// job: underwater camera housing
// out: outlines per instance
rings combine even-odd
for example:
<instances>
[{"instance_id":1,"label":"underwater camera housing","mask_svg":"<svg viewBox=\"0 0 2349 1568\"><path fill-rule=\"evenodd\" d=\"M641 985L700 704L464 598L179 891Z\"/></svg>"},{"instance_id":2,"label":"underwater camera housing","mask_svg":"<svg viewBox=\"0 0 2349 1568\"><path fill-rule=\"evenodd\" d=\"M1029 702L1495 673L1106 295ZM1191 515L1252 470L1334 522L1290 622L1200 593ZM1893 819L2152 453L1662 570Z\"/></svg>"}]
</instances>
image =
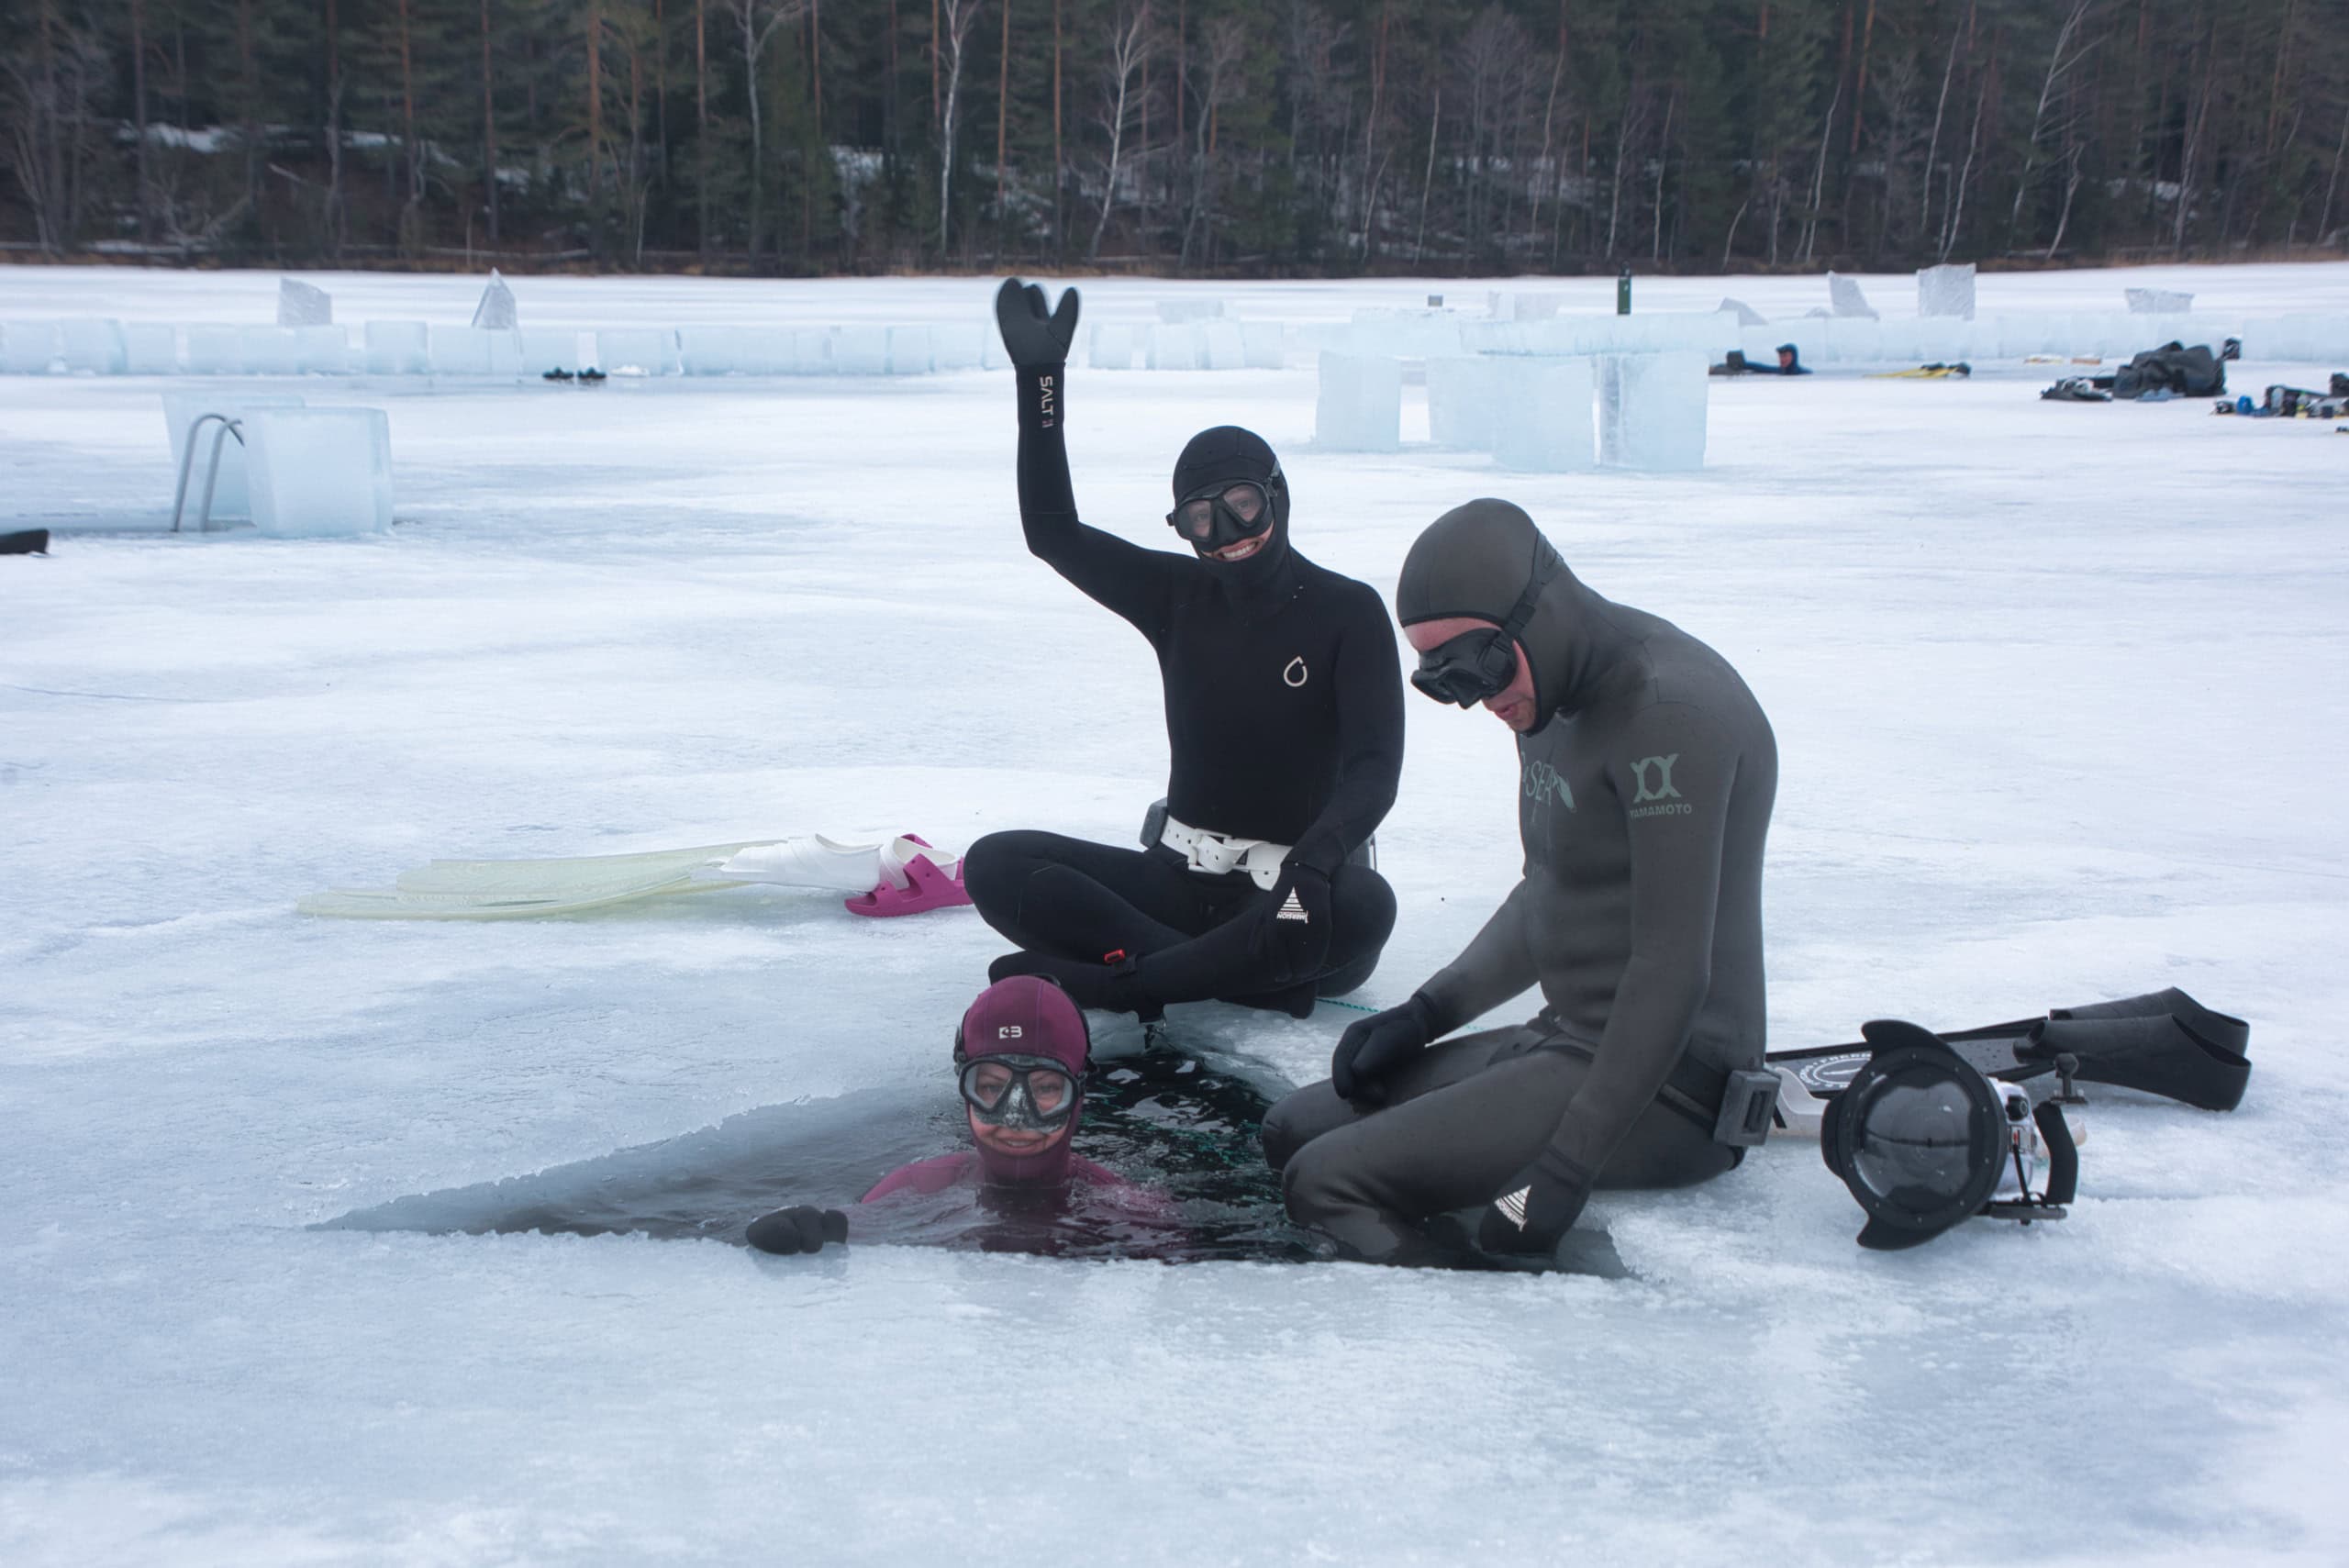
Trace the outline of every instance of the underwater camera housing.
<instances>
[{"instance_id":1,"label":"underwater camera housing","mask_svg":"<svg viewBox=\"0 0 2349 1568\"><path fill-rule=\"evenodd\" d=\"M2076 1191L2077 1151L2056 1096L2034 1100L2027 1085L1989 1079L1931 1031L1900 1020L1876 1020L1862 1027L1872 1056L1828 1107L1820 1128L1821 1156L1869 1216L1857 1240L1871 1249L1892 1250L1918 1245L1976 1214L2021 1221L2061 1218ZM2072 1074L2060 1062L2058 1076L2068 1097ZM2032 1191L2044 1161L2045 1185Z\"/></svg>"}]
</instances>

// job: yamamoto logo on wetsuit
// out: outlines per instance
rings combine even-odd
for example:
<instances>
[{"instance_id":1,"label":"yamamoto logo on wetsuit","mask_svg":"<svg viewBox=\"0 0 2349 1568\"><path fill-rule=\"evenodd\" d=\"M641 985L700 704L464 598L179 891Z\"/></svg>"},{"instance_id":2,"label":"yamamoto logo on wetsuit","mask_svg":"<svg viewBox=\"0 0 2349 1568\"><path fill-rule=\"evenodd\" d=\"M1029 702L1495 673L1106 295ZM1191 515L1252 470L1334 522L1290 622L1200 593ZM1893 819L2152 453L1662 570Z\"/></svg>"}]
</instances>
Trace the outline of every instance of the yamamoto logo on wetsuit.
<instances>
[{"instance_id":1,"label":"yamamoto logo on wetsuit","mask_svg":"<svg viewBox=\"0 0 2349 1568\"><path fill-rule=\"evenodd\" d=\"M1689 815L1693 808L1683 800L1672 781L1672 771L1679 753L1641 759L1631 764L1635 789L1631 817L1643 817L1661 815ZM1644 805L1642 803L1668 801L1678 804Z\"/></svg>"},{"instance_id":2,"label":"yamamoto logo on wetsuit","mask_svg":"<svg viewBox=\"0 0 2349 1568\"><path fill-rule=\"evenodd\" d=\"M1522 790L1526 798L1539 802L1553 797L1571 811L1576 807L1568 781L1546 762L1535 761L1527 763L1523 772Z\"/></svg>"},{"instance_id":3,"label":"yamamoto logo on wetsuit","mask_svg":"<svg viewBox=\"0 0 2349 1568\"><path fill-rule=\"evenodd\" d=\"M1294 658L1283 671L1283 679L1286 684L1293 688L1305 686L1308 678L1308 672L1301 655Z\"/></svg>"}]
</instances>

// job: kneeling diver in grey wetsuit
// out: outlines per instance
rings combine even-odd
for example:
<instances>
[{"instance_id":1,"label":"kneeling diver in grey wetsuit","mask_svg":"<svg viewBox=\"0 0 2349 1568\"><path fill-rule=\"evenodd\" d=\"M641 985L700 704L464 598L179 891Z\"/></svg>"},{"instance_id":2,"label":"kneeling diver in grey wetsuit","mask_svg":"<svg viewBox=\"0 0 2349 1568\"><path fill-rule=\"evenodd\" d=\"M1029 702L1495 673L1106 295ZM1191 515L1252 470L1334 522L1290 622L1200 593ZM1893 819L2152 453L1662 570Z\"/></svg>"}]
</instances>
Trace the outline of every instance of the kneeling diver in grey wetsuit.
<instances>
[{"instance_id":1,"label":"kneeling diver in grey wetsuit","mask_svg":"<svg viewBox=\"0 0 2349 1568\"><path fill-rule=\"evenodd\" d=\"M1475 1240L1489 1252L1548 1253L1575 1221L1594 1186L1672 1186L1705 1181L1735 1166L1743 1151L1715 1140L1715 1123L1731 1073L1762 1069L1765 1044L1760 877L1776 779L1776 740L1755 698L1726 660L1664 620L1605 599L1577 582L1522 509L1480 499L1439 517L1410 549L1396 595L1397 616L1422 659L1412 684L1464 707L1480 701L1519 734L1523 878L1468 947L1401 1006L1353 1024L1334 1053L1331 1080L1295 1091L1270 1112L1263 1134L1294 1218L1333 1238L1350 1257L1399 1263L1473 1262L1463 1239L1434 1240L1422 1227L1432 1218L1485 1206ZM1531 1023L1429 1043L1538 983L1547 1004Z\"/></svg>"}]
</instances>

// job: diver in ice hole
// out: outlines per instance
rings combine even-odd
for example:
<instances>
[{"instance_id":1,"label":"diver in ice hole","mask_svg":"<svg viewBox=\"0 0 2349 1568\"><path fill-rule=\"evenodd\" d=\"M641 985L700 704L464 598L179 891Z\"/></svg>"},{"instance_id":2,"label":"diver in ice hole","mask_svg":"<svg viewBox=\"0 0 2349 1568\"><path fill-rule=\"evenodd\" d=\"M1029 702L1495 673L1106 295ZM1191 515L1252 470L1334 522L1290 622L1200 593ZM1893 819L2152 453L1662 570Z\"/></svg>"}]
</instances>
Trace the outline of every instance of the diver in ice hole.
<instances>
[{"instance_id":1,"label":"diver in ice hole","mask_svg":"<svg viewBox=\"0 0 2349 1568\"><path fill-rule=\"evenodd\" d=\"M872 1204L901 1193L935 1194L954 1187L980 1187L1047 1204L1076 1188L1086 1189L1141 1221L1167 1221L1173 1213L1167 1198L1075 1153L1071 1143L1083 1109L1091 1041L1082 1014L1059 986L1042 978L1015 977L993 984L971 1004L956 1030L953 1062L974 1148L914 1162L891 1173L864 1194L859 1204ZM774 1210L751 1222L747 1237L752 1246L773 1253L813 1252L848 1239L849 1216L842 1210L799 1205Z\"/></svg>"},{"instance_id":2,"label":"diver in ice hole","mask_svg":"<svg viewBox=\"0 0 2349 1568\"><path fill-rule=\"evenodd\" d=\"M1385 1262L1472 1263L1477 1253L1550 1253L1598 1186L1673 1186L1705 1181L1733 1168L1758 1133L1745 1115L1776 1085L1765 1071L1761 885L1764 847L1776 784L1776 747L1767 718L1736 671L1714 651L1663 619L1605 599L1577 581L1522 509L1481 499L1447 512L1419 537L1401 569L1396 613L1421 660L1411 683L1431 697L1491 711L1518 735L1523 876L1475 940L1402 1005L1351 1025L1335 1051L1330 1079L1296 1091L1267 1115L1263 1137L1293 1218L1332 1238L1349 1256ZM1538 983L1545 1005L1526 1025L1442 1037ZM1474 1240L1429 1220L1479 1207Z\"/></svg>"},{"instance_id":3,"label":"diver in ice hole","mask_svg":"<svg viewBox=\"0 0 2349 1568\"><path fill-rule=\"evenodd\" d=\"M964 884L985 919L1020 949L995 962L989 974L1044 973L1061 982L1081 1005L1155 1018L1168 1003L1219 998L1308 1016L1318 995L1343 994L1366 980L1394 924L1394 894L1362 853L1395 798L1404 738L1399 664L1381 599L1370 586L1312 564L1289 543L1289 485L1269 445L1247 429L1219 426L1194 436L1174 465L1171 525L1189 553L1149 550L1078 521L1064 446L1066 362L1079 312L1074 288L1048 314L1043 291L1013 279L998 292L997 320L1019 384L1018 493L1028 547L1079 589L1141 631L1159 657L1171 756L1164 830L1143 851L1107 846L1040 830L1000 831L977 840L964 858Z\"/></svg>"}]
</instances>

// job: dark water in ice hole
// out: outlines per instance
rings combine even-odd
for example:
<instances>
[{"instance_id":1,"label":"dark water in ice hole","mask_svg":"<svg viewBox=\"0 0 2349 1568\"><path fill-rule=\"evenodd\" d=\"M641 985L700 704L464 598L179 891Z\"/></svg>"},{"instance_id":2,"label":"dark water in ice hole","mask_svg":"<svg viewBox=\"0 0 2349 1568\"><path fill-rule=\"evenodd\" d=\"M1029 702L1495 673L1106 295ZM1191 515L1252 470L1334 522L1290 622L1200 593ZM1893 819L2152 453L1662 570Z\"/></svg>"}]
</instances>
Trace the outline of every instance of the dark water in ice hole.
<instances>
[{"instance_id":1,"label":"dark water in ice hole","mask_svg":"<svg viewBox=\"0 0 2349 1568\"><path fill-rule=\"evenodd\" d=\"M960 1102L947 1085L931 1094L901 1086L856 1091L832 1099L759 1107L695 1132L529 1174L400 1198L323 1222L318 1229L463 1233L640 1233L661 1239L711 1239L743 1246L749 1221L775 1207L801 1202L847 1210L852 1240L1071 1257L1298 1262L1327 1255L1314 1237L1286 1220L1276 1175L1264 1166L1257 1136L1270 1100L1247 1080L1186 1055L1160 1050L1094 1064L1076 1143L1077 1152L1173 1199L1173 1224L1086 1198L1082 1189L1051 1205L965 1187L933 1195L899 1195L868 1207L854 1201L892 1169L970 1146ZM1575 1233L1564 1266L1614 1278L1624 1273L1603 1232Z\"/></svg>"}]
</instances>

